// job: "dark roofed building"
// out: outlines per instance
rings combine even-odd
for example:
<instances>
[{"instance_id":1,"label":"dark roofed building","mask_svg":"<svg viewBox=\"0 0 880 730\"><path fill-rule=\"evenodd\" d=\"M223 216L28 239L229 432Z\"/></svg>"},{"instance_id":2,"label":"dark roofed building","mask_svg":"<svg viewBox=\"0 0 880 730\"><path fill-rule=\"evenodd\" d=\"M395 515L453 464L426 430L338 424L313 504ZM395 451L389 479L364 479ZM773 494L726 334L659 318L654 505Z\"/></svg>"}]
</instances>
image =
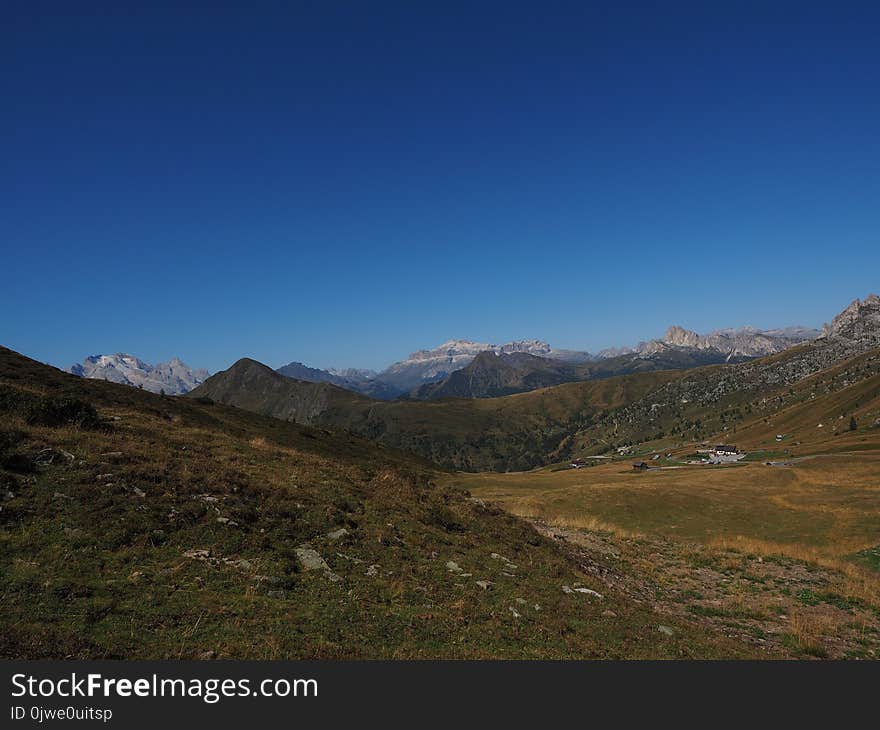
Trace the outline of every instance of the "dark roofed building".
<instances>
[{"instance_id":1,"label":"dark roofed building","mask_svg":"<svg viewBox=\"0 0 880 730\"><path fill-rule=\"evenodd\" d=\"M715 454L720 455L735 455L739 453L739 451L736 445L715 445L714 450Z\"/></svg>"}]
</instances>

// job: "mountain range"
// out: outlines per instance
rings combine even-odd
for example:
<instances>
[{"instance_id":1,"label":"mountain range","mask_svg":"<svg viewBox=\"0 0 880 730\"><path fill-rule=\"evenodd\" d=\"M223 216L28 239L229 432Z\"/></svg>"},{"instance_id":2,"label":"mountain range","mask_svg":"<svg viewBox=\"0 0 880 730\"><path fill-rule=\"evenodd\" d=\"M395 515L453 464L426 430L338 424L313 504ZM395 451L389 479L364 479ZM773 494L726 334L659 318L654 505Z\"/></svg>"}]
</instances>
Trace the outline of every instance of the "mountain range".
<instances>
[{"instance_id":1,"label":"mountain range","mask_svg":"<svg viewBox=\"0 0 880 730\"><path fill-rule=\"evenodd\" d=\"M86 378L104 380L140 388L151 392L172 395L180 395L190 391L208 378L209 372L205 369L192 369L176 357L167 362L151 365L130 354L118 353L110 355L98 355L86 357L82 363L70 366L66 372Z\"/></svg>"},{"instance_id":2,"label":"mountain range","mask_svg":"<svg viewBox=\"0 0 880 730\"><path fill-rule=\"evenodd\" d=\"M835 388L848 388L875 374L880 337L880 299L873 296L848 306L827 325L822 336L810 340L788 331L776 337L757 332L754 346L776 345L781 349L758 358L734 354L746 346L743 342L725 352L716 346L696 347L691 337L675 332L666 346L587 363L565 363L522 352L478 352L469 363L421 393L430 403L415 398L384 402L326 383L308 383L286 377L253 360L240 360L228 370L212 376L191 394L302 424L344 429L387 445L409 450L447 467L464 470L522 470L549 463L569 455L601 452L614 444L628 444L668 438L673 434L695 439L722 432L755 411L767 410L773 404L809 402L811 393L793 386L820 372L869 353L867 361L846 371L847 377L835 382ZM736 338L720 335L728 345Z\"/></svg>"},{"instance_id":3,"label":"mountain range","mask_svg":"<svg viewBox=\"0 0 880 730\"><path fill-rule=\"evenodd\" d=\"M312 382L325 382L372 397L387 400L396 398L433 399L448 397L491 397L581 380L651 370L687 368L720 362L735 362L776 353L820 336L820 331L804 327L763 330L748 327L715 331L704 335L675 326L669 328L662 338L640 343L632 348L606 349L595 355L585 351L557 349L542 340L523 340L500 345L463 340L450 340L432 349L420 350L380 372L318 370L295 362L278 369L282 375Z\"/></svg>"},{"instance_id":4,"label":"mountain range","mask_svg":"<svg viewBox=\"0 0 880 730\"><path fill-rule=\"evenodd\" d=\"M597 353L553 348L549 343L535 339L496 344L466 340L449 340L434 348L416 351L380 372L352 368L338 369L318 369L294 360L276 371L287 377L314 383L327 383L380 400L393 400L401 397L413 399L434 399L448 397L491 397L581 380L652 370L685 368L721 362L735 362L776 353L820 336L821 331L803 327L763 330L748 327L720 330L703 335L674 325L661 338L639 343L636 347L607 349ZM193 370L177 359L151 366L130 354L92 356L67 370L74 374L132 385L156 392L185 394L207 378L207 370Z\"/></svg>"}]
</instances>

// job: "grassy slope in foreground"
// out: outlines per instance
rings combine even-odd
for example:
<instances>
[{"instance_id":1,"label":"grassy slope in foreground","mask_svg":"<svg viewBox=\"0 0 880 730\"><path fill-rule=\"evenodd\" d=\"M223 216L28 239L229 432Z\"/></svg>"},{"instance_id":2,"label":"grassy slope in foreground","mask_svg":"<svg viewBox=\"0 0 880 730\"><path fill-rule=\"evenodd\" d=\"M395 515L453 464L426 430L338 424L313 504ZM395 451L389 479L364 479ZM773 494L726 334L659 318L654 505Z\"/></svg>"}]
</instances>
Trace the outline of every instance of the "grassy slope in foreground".
<instances>
[{"instance_id":1,"label":"grassy slope in foreground","mask_svg":"<svg viewBox=\"0 0 880 730\"><path fill-rule=\"evenodd\" d=\"M0 568L4 577L0 657L185 658L208 656L247 658L370 657L732 657L765 653L704 631L686 619L654 615L649 603L633 601L585 575L554 544L514 517L470 501L460 490L435 487L432 472L417 460L349 436L308 428L194 399L166 398L115 384L79 379L0 348L0 470L5 498L0 516ZM305 570L315 557L302 551L306 543L326 561L327 569ZM588 587L605 594L603 599L561 590L563 585ZM672 636L658 630L659 624L672 628Z\"/></svg>"},{"instance_id":2,"label":"grassy slope in foreground","mask_svg":"<svg viewBox=\"0 0 880 730\"><path fill-rule=\"evenodd\" d=\"M215 375L190 394L193 398L206 397L259 413L293 421L343 428L389 446L406 449L445 466L463 470L516 470L548 463L565 451L569 436L608 411L642 397L661 384L682 377L683 371L664 371L567 384L499 398L426 401L375 401L327 384L313 384L286 378L253 360L240 360L227 370Z\"/></svg>"}]
</instances>

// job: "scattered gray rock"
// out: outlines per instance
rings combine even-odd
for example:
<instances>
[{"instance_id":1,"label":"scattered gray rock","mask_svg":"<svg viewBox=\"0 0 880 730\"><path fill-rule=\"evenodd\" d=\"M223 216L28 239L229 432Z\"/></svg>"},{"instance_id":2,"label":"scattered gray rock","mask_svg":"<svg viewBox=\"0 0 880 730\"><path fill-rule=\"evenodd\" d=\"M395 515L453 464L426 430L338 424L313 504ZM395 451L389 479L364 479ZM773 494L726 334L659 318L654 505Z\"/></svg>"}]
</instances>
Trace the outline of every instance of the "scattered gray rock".
<instances>
[{"instance_id":1,"label":"scattered gray rock","mask_svg":"<svg viewBox=\"0 0 880 730\"><path fill-rule=\"evenodd\" d=\"M267 583L274 585L278 584L282 582L282 578L278 576L256 575L255 574L254 579L260 582Z\"/></svg>"},{"instance_id":2,"label":"scattered gray rock","mask_svg":"<svg viewBox=\"0 0 880 730\"><path fill-rule=\"evenodd\" d=\"M251 561L243 558L238 559L228 559L224 560L225 563L231 566L242 570L249 571L253 570L254 566Z\"/></svg>"},{"instance_id":3,"label":"scattered gray rock","mask_svg":"<svg viewBox=\"0 0 880 730\"><path fill-rule=\"evenodd\" d=\"M198 660L213 660L217 658L217 652L213 650L210 650L202 652L198 655Z\"/></svg>"},{"instance_id":4,"label":"scattered gray rock","mask_svg":"<svg viewBox=\"0 0 880 730\"><path fill-rule=\"evenodd\" d=\"M202 560L207 560L210 556L210 551L206 549L192 549L183 552L183 556L191 559Z\"/></svg>"},{"instance_id":5,"label":"scattered gray rock","mask_svg":"<svg viewBox=\"0 0 880 730\"><path fill-rule=\"evenodd\" d=\"M304 544L294 550L301 567L306 571L317 570L322 570L330 572L329 566L319 553L309 546Z\"/></svg>"},{"instance_id":6,"label":"scattered gray rock","mask_svg":"<svg viewBox=\"0 0 880 730\"><path fill-rule=\"evenodd\" d=\"M478 580L477 582L476 580L476 585L480 587L484 590L486 590L493 584L491 581L483 580Z\"/></svg>"},{"instance_id":7,"label":"scattered gray rock","mask_svg":"<svg viewBox=\"0 0 880 730\"><path fill-rule=\"evenodd\" d=\"M502 555L494 552L491 554L491 558L501 561L504 565L504 569L511 571L517 569L517 565L513 564L509 559Z\"/></svg>"},{"instance_id":8,"label":"scattered gray rock","mask_svg":"<svg viewBox=\"0 0 880 730\"><path fill-rule=\"evenodd\" d=\"M446 564L446 567L448 571L456 573L462 573L462 568L454 561L449 560Z\"/></svg>"},{"instance_id":9,"label":"scattered gray rock","mask_svg":"<svg viewBox=\"0 0 880 730\"><path fill-rule=\"evenodd\" d=\"M669 636L673 636L675 632L672 628L664 625L658 625L658 631L663 634Z\"/></svg>"},{"instance_id":10,"label":"scattered gray rock","mask_svg":"<svg viewBox=\"0 0 880 730\"><path fill-rule=\"evenodd\" d=\"M595 597L601 599L603 598L602 594L590 589L582 587L580 587L573 589L577 592Z\"/></svg>"},{"instance_id":11,"label":"scattered gray rock","mask_svg":"<svg viewBox=\"0 0 880 730\"><path fill-rule=\"evenodd\" d=\"M336 552L337 556L356 564L363 564L364 561L358 558L345 554L346 553Z\"/></svg>"},{"instance_id":12,"label":"scattered gray rock","mask_svg":"<svg viewBox=\"0 0 880 730\"><path fill-rule=\"evenodd\" d=\"M602 616L612 618L616 618L617 614L614 612L610 610L605 610L602 612Z\"/></svg>"},{"instance_id":13,"label":"scattered gray rock","mask_svg":"<svg viewBox=\"0 0 880 730\"><path fill-rule=\"evenodd\" d=\"M346 528L342 527L338 529L331 531L327 533L326 537L332 541L336 541L344 537L350 533Z\"/></svg>"},{"instance_id":14,"label":"scattered gray rock","mask_svg":"<svg viewBox=\"0 0 880 730\"><path fill-rule=\"evenodd\" d=\"M367 576L374 576L378 575L378 571L380 566L375 564L371 564L368 568L365 574Z\"/></svg>"}]
</instances>

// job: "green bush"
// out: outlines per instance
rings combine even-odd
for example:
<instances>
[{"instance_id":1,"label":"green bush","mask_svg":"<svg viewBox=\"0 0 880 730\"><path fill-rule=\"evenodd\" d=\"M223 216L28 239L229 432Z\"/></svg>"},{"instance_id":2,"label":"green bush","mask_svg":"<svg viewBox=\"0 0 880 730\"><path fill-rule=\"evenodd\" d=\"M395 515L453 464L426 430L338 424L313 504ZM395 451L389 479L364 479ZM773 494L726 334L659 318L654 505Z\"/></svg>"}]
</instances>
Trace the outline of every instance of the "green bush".
<instances>
[{"instance_id":1,"label":"green bush","mask_svg":"<svg viewBox=\"0 0 880 730\"><path fill-rule=\"evenodd\" d=\"M76 398L43 396L0 385L0 412L15 415L24 418L29 425L51 427L72 426L91 429L99 428L102 424L96 410L92 404Z\"/></svg>"},{"instance_id":2,"label":"green bush","mask_svg":"<svg viewBox=\"0 0 880 730\"><path fill-rule=\"evenodd\" d=\"M92 404L78 399L70 398L48 398L42 397L30 407L26 420L29 425L56 427L72 425L80 428L93 429L102 426L96 410Z\"/></svg>"},{"instance_id":3,"label":"green bush","mask_svg":"<svg viewBox=\"0 0 880 730\"><path fill-rule=\"evenodd\" d=\"M10 451L20 443L27 437L26 433L20 430L14 429L10 430L4 429L0 429L0 456Z\"/></svg>"}]
</instances>

